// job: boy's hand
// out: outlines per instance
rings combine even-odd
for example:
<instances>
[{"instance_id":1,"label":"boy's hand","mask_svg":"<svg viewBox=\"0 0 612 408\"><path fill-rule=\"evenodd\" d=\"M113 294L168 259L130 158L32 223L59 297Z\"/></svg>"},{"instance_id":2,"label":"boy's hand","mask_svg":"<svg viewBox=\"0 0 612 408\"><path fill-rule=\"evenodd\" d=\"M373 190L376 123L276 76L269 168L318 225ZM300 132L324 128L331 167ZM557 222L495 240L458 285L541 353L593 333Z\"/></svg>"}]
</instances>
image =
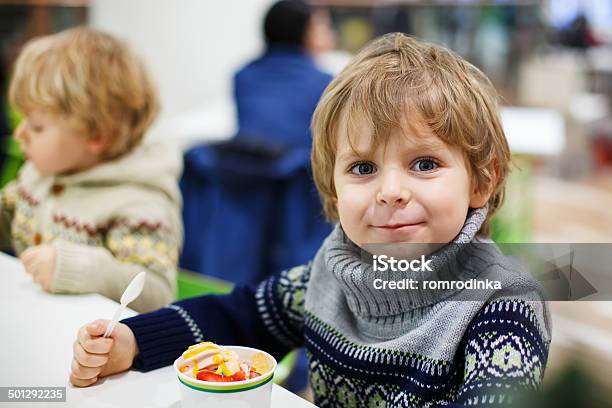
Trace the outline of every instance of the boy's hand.
<instances>
[{"instance_id":1,"label":"boy's hand","mask_svg":"<svg viewBox=\"0 0 612 408\"><path fill-rule=\"evenodd\" d=\"M55 272L56 254L56 249L51 245L38 245L27 249L21 254L20 258L24 265L26 272L32 276L33 281L41 285L42 289L50 293L52 286Z\"/></svg>"},{"instance_id":2,"label":"boy's hand","mask_svg":"<svg viewBox=\"0 0 612 408\"><path fill-rule=\"evenodd\" d=\"M116 325L110 337L106 338L101 337L104 333L109 322L108 320L97 320L80 328L77 335L77 339L73 346L73 360L71 366L70 382L74 385L80 387L86 387L94 384L100 378L128 370L133 365L133 360L138 353L137 343L134 334L127 325L120 323Z\"/></svg>"}]
</instances>

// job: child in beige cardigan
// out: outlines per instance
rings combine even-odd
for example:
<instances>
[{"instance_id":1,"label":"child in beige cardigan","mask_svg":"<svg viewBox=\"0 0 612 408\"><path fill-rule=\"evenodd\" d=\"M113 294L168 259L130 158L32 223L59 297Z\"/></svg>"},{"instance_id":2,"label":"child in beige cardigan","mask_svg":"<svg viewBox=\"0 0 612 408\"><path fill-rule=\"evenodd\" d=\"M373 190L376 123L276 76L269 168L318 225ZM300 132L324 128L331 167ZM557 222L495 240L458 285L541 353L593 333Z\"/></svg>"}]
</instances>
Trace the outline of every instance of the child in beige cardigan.
<instances>
[{"instance_id":1,"label":"child in beige cardigan","mask_svg":"<svg viewBox=\"0 0 612 408\"><path fill-rule=\"evenodd\" d=\"M54 293L83 293L96 292L117 301L131 277L144 270L148 272L144 292L131 306L142 313L165 305L174 299L178 255L182 241L181 202L177 181L181 171L181 154L166 147L141 145L141 140L158 111L155 91L142 64L123 43L110 35L86 28L78 28L34 40L27 44L17 60L10 88L10 102L25 118L14 132L27 160L17 179L2 190L0 205L0 249L12 249L22 260L26 271L44 290Z\"/></svg>"}]
</instances>

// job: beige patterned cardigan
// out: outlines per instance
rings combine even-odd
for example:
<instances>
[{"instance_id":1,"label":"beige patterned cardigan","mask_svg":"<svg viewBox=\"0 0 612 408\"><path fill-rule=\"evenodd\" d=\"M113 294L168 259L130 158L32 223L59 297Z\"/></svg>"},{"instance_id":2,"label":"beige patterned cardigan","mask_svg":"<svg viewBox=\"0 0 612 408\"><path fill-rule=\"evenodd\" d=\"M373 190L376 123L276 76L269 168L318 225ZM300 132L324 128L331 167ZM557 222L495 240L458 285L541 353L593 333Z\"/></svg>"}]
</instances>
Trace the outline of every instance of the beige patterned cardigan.
<instances>
[{"instance_id":1,"label":"beige patterned cardigan","mask_svg":"<svg viewBox=\"0 0 612 408\"><path fill-rule=\"evenodd\" d=\"M147 277L143 294L129 306L140 312L150 311L166 305L175 299L178 255L182 244L181 198L177 183L183 166L180 152L162 144L140 146L132 152L113 161L103 163L87 171L65 176L41 176L30 162L25 164L16 180L2 189L0 205L0 249L11 249L18 255L31 245L52 244L57 250L56 267L52 293L98 293L118 301L126 285L139 271L147 271Z\"/></svg>"}]
</instances>

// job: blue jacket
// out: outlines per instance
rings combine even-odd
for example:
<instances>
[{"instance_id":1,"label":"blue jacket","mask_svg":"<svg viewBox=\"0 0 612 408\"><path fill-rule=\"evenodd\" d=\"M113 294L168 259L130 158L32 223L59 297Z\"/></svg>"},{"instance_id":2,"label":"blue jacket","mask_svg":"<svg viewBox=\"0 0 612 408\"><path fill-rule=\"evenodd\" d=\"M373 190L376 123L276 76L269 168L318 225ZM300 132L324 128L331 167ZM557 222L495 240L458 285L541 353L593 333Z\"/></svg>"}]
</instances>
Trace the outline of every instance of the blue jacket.
<instances>
[{"instance_id":1,"label":"blue jacket","mask_svg":"<svg viewBox=\"0 0 612 408\"><path fill-rule=\"evenodd\" d=\"M313 257L323 240L331 230L331 226L324 220L321 204L311 178L310 163L310 148L299 148L283 150L252 144L243 139L238 138L233 141L217 146L203 146L192 149L185 156L185 167L181 185L184 201L183 215L185 227L185 242L180 261L181 267L234 282L246 284L254 284L266 278L271 274L307 261Z\"/></svg>"},{"instance_id":2,"label":"blue jacket","mask_svg":"<svg viewBox=\"0 0 612 408\"><path fill-rule=\"evenodd\" d=\"M286 146L311 146L310 126L311 118L322 92L331 80L331 76L319 70L311 57L298 48L282 47L271 47L264 55L245 66L234 77L234 88L239 127L238 134L267 140L275 144Z\"/></svg>"}]
</instances>

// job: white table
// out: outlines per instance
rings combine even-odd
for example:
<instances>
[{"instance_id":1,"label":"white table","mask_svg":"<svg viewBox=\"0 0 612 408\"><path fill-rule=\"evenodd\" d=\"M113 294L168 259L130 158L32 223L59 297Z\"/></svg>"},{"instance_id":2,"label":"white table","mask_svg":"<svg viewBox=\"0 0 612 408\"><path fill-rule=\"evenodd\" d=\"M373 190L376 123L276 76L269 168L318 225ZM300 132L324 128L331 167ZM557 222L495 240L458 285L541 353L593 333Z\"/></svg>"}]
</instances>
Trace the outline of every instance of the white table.
<instances>
[{"instance_id":1,"label":"white table","mask_svg":"<svg viewBox=\"0 0 612 408\"><path fill-rule=\"evenodd\" d=\"M30 403L30 405L56 407L153 407L180 408L178 383L171 366L145 373L130 371L104 379L98 384L88 388L76 388L71 386L68 381L72 352L72 345L79 327L97 318L110 318L117 307L117 303L97 294L83 295L49 295L34 284L15 258L0 253L0 387L35 386L67 386L66 403ZM315 406L279 386L273 385L272 408L288 407L305 408ZM0 405L10 407L26 406L26 403L0 403ZM133 316L136 312L128 310L123 317Z\"/></svg>"}]
</instances>

